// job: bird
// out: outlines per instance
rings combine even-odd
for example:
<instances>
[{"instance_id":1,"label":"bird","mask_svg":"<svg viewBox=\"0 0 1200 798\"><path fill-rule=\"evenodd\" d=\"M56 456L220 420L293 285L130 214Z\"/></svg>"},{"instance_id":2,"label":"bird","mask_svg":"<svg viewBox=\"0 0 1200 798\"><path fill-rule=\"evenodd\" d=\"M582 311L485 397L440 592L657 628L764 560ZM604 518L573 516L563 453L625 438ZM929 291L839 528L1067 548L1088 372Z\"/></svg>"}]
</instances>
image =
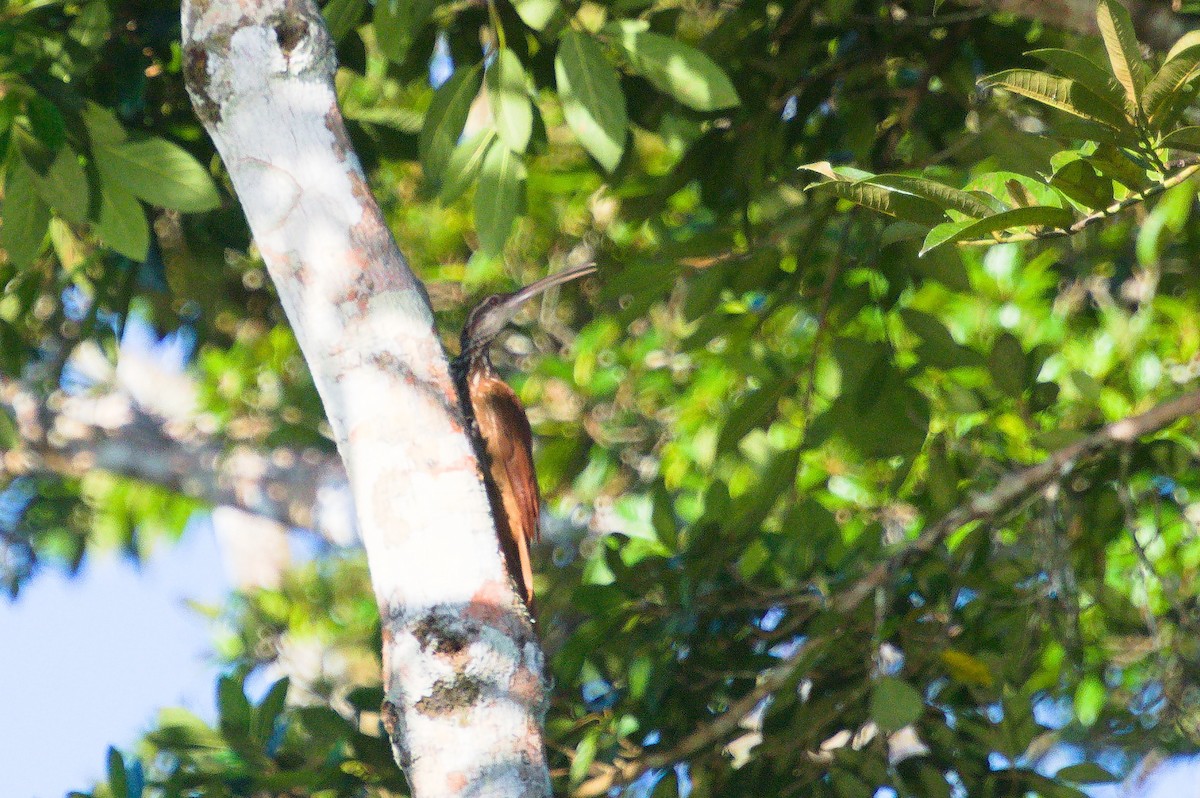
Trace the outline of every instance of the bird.
<instances>
[{"instance_id":1,"label":"bird","mask_svg":"<svg viewBox=\"0 0 1200 798\"><path fill-rule=\"evenodd\" d=\"M548 289L596 272L595 262L587 262L549 275L512 293L491 295L480 301L471 311L462 331L460 353L452 362L452 371L460 402L479 460L507 571L527 609L532 613L534 598L530 546L539 539L540 498L532 452L532 431L524 408L515 393L496 372L489 355L490 345L513 318L525 302Z\"/></svg>"}]
</instances>

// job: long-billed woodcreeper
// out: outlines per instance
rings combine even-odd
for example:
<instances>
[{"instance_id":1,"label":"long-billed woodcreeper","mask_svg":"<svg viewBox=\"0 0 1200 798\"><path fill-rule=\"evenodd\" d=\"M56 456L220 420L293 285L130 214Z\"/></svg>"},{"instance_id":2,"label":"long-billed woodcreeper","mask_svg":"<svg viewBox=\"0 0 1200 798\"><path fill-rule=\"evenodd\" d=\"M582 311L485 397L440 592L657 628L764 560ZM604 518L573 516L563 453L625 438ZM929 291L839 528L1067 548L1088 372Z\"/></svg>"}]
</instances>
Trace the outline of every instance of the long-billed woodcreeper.
<instances>
[{"instance_id":1,"label":"long-billed woodcreeper","mask_svg":"<svg viewBox=\"0 0 1200 798\"><path fill-rule=\"evenodd\" d=\"M507 569L527 607L533 608L533 590L530 545L539 539L540 498L532 454L532 432L525 412L515 393L497 374L489 358L489 346L526 301L546 290L594 272L597 268L590 262L552 274L515 292L485 297L470 313L461 335L461 352L451 365L462 409L472 429L472 436L482 467L489 499Z\"/></svg>"}]
</instances>

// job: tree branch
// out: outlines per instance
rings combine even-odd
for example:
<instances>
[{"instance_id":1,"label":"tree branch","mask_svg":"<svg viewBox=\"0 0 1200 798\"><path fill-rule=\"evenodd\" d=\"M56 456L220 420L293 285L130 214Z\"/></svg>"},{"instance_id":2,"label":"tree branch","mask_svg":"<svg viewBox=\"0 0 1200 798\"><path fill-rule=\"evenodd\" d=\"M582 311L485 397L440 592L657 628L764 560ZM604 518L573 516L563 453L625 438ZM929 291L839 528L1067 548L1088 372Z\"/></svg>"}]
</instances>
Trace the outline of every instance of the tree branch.
<instances>
[{"instance_id":1,"label":"tree branch","mask_svg":"<svg viewBox=\"0 0 1200 798\"><path fill-rule=\"evenodd\" d=\"M997 244L1065 237L1077 234L1092 225L1118 215L1131 207L1138 205L1183 183L1200 171L1200 159L1191 158L1168 165L1179 170L1152 186L1105 208L1086 215L1082 217L1065 229L1053 229L1042 232L1021 233L999 238L966 240L958 242L958 246L992 246Z\"/></svg>"},{"instance_id":2,"label":"tree branch","mask_svg":"<svg viewBox=\"0 0 1200 798\"><path fill-rule=\"evenodd\" d=\"M981 7L1042 21L1050 26L1087 35L1098 35L1095 0L957 0L959 6ZM1129 10L1140 40L1159 50L1168 49L1180 36L1200 26L1200 19L1172 11L1169 3L1158 0L1122 0Z\"/></svg>"},{"instance_id":3,"label":"tree branch","mask_svg":"<svg viewBox=\"0 0 1200 798\"><path fill-rule=\"evenodd\" d=\"M955 531L970 523L995 521L1041 490L1073 473L1081 464L1115 448L1124 447L1141 437L1161 430L1184 417L1200 414L1200 393L1200 389L1156 406L1145 412L1108 425L1077 442L1055 452L1042 462L1006 475L990 490L975 494L859 579L848 589L832 598L825 607L828 611L839 614L850 613L889 581L891 576L933 550ZM591 798L606 793L613 785L628 784L649 770L671 766L725 739L758 704L787 683L809 650L802 648L761 676L758 684L723 713L680 740L668 750L631 760L618 760L609 769L581 785L574 794L582 798Z\"/></svg>"},{"instance_id":4,"label":"tree branch","mask_svg":"<svg viewBox=\"0 0 1200 798\"><path fill-rule=\"evenodd\" d=\"M310 529L334 543L345 546L356 539L355 521L342 464L335 454L312 448L275 447L267 452L205 435L190 424L167 421L142 409L131 396L120 391L91 396L55 395L47 399L17 382L0 380L0 408L15 420L17 440L3 455L2 470L9 475L52 473L68 477L82 477L92 468L161 486L214 506L230 506L293 527Z\"/></svg>"},{"instance_id":5,"label":"tree branch","mask_svg":"<svg viewBox=\"0 0 1200 798\"><path fill-rule=\"evenodd\" d=\"M1044 461L1004 476L993 489L972 495L967 501L927 528L916 538L883 562L878 564L850 588L833 599L828 606L835 613L848 613L885 584L891 574L903 569L919 557L932 551L955 531L970 523L994 521L1013 509L1037 492L1067 477L1083 462L1094 458L1114 448L1129 444L1146 435L1158 431L1187 416L1200 413L1200 391L1194 391L1154 407L1144 413L1115 422L1071 445L1058 450Z\"/></svg>"},{"instance_id":6,"label":"tree branch","mask_svg":"<svg viewBox=\"0 0 1200 798\"><path fill-rule=\"evenodd\" d=\"M347 135L334 90L335 48L314 0L185 0L182 5L183 71L196 113L216 145L308 366L346 468L382 622L384 700L382 714L396 760L405 771L414 798L469 796L549 796L550 790L541 726L546 704L543 658L528 616L507 575L481 475L426 294L394 242Z\"/></svg>"}]
</instances>

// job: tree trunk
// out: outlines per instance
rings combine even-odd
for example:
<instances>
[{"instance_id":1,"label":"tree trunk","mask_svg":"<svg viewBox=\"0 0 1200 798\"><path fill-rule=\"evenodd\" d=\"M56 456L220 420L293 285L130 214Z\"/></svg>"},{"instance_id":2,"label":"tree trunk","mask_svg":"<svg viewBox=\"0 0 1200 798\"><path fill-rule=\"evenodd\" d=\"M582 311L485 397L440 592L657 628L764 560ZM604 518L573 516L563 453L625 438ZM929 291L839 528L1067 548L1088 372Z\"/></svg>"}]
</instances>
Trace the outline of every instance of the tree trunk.
<instances>
[{"instance_id":1,"label":"tree trunk","mask_svg":"<svg viewBox=\"0 0 1200 798\"><path fill-rule=\"evenodd\" d=\"M545 704L543 657L528 618L505 573L486 496L424 290L396 248L349 143L334 99L334 46L312 0L195 0L183 3L185 75L193 104L221 155L316 384L347 472L382 620L385 700L382 712L396 758L404 768L414 796L540 796L550 794L541 727Z\"/></svg>"}]
</instances>

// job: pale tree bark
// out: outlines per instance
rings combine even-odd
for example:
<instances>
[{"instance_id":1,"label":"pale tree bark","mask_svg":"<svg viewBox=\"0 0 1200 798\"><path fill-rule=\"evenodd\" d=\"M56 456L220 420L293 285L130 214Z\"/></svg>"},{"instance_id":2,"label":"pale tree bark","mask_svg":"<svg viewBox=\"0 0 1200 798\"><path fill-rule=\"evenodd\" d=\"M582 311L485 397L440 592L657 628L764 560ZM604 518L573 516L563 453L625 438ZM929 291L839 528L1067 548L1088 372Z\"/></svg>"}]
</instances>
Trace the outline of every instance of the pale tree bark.
<instances>
[{"instance_id":1,"label":"pale tree bark","mask_svg":"<svg viewBox=\"0 0 1200 798\"><path fill-rule=\"evenodd\" d=\"M486 496L424 290L396 248L345 134L333 91L334 47L312 0L197 0L183 3L185 75L195 108L222 157L311 372L346 467L382 619L385 700L383 713L397 760L404 768L414 796L538 796L550 794L541 727L546 695L542 655L529 620L505 573Z\"/></svg>"}]
</instances>

